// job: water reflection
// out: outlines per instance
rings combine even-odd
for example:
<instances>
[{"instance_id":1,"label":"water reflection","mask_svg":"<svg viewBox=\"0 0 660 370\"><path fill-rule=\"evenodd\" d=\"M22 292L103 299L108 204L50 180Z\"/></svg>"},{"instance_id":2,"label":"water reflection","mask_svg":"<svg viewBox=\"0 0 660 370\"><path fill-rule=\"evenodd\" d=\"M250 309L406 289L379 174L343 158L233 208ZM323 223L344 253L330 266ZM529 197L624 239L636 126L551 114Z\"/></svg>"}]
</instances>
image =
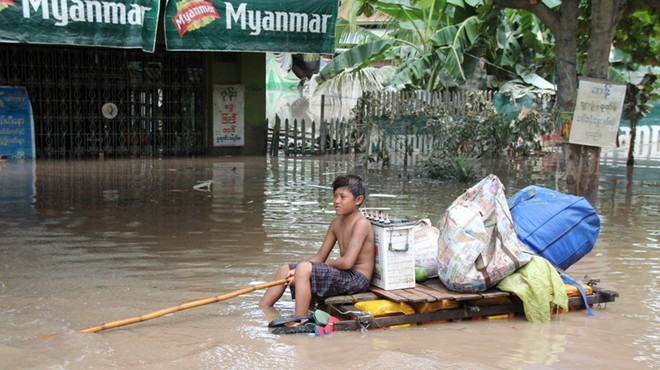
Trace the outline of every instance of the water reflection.
<instances>
[{"instance_id":1,"label":"water reflection","mask_svg":"<svg viewBox=\"0 0 660 370\"><path fill-rule=\"evenodd\" d=\"M273 310L265 312L256 306L260 292L96 335L74 334L76 329L173 306L186 301L218 295L270 279L273 269L281 263L299 260L317 252L333 214L329 187L336 174L356 171L365 178L368 188L366 207L387 208L392 216L437 221L448 205L470 185L437 182L417 176L414 170L367 169L350 157L226 158L12 163L1 166L0 231L0 356L8 368L87 368L126 367L261 368L344 367L348 368L435 367L440 363L457 368L602 367L613 368L658 367L658 306L660 178L642 170L627 174L625 166L603 165L598 208L603 227L595 251L569 269L570 274L601 279L601 285L618 291L621 298L589 319L582 311L561 316L549 324L531 324L521 319L424 325L408 329L342 333L326 338L270 335L264 325L275 315L293 313L293 305L287 296ZM507 196L530 184L552 187L563 182L556 156L521 161L498 160L482 164L485 171L497 174L505 185ZM26 339L61 332L67 333L57 339L37 344ZM212 181L212 185L199 190L194 186Z\"/></svg>"}]
</instances>

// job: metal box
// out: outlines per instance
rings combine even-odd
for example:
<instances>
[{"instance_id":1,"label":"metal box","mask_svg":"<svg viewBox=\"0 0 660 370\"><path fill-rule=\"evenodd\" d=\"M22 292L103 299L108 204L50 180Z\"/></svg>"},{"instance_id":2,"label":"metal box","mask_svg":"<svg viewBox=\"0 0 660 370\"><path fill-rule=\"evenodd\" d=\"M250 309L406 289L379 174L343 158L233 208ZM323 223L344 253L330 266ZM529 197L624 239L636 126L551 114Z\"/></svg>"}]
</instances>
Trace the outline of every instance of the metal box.
<instances>
[{"instance_id":1,"label":"metal box","mask_svg":"<svg viewBox=\"0 0 660 370\"><path fill-rule=\"evenodd\" d=\"M414 240L414 227L415 223L405 220L400 220L384 222L371 220L372 226L374 231L375 253L375 267L371 282L375 286L388 290L410 288L415 287L415 275Z\"/></svg>"}]
</instances>

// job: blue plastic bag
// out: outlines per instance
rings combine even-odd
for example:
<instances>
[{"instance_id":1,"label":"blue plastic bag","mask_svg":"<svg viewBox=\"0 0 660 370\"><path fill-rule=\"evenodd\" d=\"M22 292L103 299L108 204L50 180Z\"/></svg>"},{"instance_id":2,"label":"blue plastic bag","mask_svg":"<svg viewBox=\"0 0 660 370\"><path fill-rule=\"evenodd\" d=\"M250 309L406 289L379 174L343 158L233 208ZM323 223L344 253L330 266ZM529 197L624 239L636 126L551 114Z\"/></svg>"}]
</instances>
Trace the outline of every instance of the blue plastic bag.
<instances>
[{"instance_id":1,"label":"blue plastic bag","mask_svg":"<svg viewBox=\"0 0 660 370\"><path fill-rule=\"evenodd\" d=\"M585 198L566 194L557 191L536 186L528 186L518 192L507 200L516 233L520 241L533 252L545 258L558 268L565 270L586 255L593 249L600 231L600 220L595 210Z\"/></svg>"}]
</instances>

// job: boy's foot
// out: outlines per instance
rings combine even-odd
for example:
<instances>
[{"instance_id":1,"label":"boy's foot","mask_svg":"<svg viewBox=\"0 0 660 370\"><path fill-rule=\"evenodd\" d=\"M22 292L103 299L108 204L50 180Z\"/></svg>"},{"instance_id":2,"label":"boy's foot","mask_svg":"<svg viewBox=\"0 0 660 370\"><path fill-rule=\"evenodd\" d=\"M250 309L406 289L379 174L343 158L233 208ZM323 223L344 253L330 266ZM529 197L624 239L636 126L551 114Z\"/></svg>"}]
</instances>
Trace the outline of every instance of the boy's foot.
<instances>
[{"instance_id":1,"label":"boy's foot","mask_svg":"<svg viewBox=\"0 0 660 370\"><path fill-rule=\"evenodd\" d=\"M315 333L316 326L313 322L308 322L304 324L297 323L290 326L283 326L275 328L271 333L274 334L287 334L310 333Z\"/></svg>"},{"instance_id":2,"label":"boy's foot","mask_svg":"<svg viewBox=\"0 0 660 370\"><path fill-rule=\"evenodd\" d=\"M313 321L314 317L312 314L307 314L305 315L301 315L276 319L269 322L268 327L274 327L291 326L295 324L304 324L310 321Z\"/></svg>"}]
</instances>

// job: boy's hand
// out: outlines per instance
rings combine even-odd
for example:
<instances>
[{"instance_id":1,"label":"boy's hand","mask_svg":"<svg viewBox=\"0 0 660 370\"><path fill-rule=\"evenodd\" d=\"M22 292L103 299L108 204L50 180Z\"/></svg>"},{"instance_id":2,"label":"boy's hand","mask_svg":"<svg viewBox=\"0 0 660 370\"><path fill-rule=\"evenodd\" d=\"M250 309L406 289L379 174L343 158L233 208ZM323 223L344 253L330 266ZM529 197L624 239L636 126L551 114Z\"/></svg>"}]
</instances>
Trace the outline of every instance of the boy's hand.
<instances>
[{"instance_id":1,"label":"boy's hand","mask_svg":"<svg viewBox=\"0 0 660 370\"><path fill-rule=\"evenodd\" d=\"M291 285L294 283L295 279L295 269L291 269L288 274L286 278L289 279L287 285Z\"/></svg>"}]
</instances>

